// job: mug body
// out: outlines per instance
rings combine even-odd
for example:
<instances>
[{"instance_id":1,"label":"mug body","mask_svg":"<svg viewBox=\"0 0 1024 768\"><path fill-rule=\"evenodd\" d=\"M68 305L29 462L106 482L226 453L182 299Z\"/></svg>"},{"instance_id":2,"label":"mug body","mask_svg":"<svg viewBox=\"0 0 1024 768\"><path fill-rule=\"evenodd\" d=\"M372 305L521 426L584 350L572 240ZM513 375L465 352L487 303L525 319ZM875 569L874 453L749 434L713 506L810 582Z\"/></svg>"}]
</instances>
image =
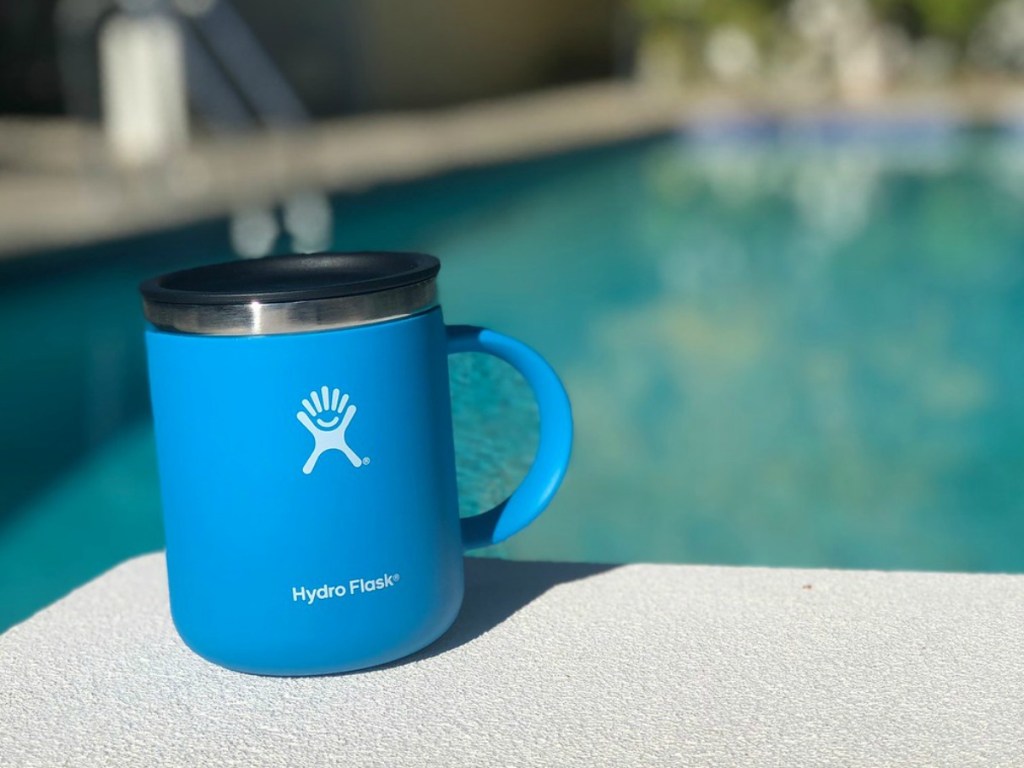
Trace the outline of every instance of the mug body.
<instances>
[{"instance_id":1,"label":"mug body","mask_svg":"<svg viewBox=\"0 0 1024 768\"><path fill-rule=\"evenodd\" d=\"M417 651L441 635L455 619L463 594L462 556L451 421L445 328L439 307L398 319L332 330L241 336L188 334L150 328L146 336L165 525L171 612L180 635L195 652L220 665L251 673L291 675L341 672L381 664Z\"/></svg>"}]
</instances>

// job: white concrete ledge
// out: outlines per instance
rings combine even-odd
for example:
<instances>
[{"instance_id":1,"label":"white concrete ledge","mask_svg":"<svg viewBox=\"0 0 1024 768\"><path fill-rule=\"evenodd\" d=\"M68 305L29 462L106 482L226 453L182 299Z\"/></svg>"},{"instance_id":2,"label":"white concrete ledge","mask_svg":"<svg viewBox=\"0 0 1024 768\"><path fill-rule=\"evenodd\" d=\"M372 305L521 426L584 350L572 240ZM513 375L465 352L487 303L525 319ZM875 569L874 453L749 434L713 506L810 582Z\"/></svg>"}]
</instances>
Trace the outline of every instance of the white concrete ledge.
<instances>
[{"instance_id":1,"label":"white concrete ledge","mask_svg":"<svg viewBox=\"0 0 1024 768\"><path fill-rule=\"evenodd\" d=\"M1024 576L809 571L642 565L620 567L469 560L466 606L452 631L434 646L404 663L353 675L299 679L258 678L224 671L192 655L175 636L168 614L162 555L151 555L127 562L0 637L0 764L5 766L214 765L307 766L348 765L473 765L958 766L1024 766Z\"/></svg>"}]
</instances>

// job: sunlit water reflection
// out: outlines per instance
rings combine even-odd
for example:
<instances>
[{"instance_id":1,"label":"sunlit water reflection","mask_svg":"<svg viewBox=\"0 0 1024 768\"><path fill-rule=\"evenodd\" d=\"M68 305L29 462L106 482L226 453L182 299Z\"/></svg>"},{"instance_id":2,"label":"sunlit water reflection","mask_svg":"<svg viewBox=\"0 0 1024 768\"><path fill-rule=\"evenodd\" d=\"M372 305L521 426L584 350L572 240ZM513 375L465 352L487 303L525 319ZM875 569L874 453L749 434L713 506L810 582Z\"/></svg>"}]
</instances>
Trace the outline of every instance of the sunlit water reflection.
<instances>
[{"instance_id":1,"label":"sunlit water reflection","mask_svg":"<svg viewBox=\"0 0 1024 768\"><path fill-rule=\"evenodd\" d=\"M506 555L586 559L687 561L820 566L1024 571L1024 146L983 136L940 132L923 135L814 137L777 134L739 142L665 140L591 158L506 197L493 209L432 236L425 246L446 256L443 286L449 317L490 324L531 341L561 370L575 405L578 433L573 468L562 494L536 526L501 548ZM463 450L462 481L469 498L494 497L495 455L514 454L499 485L508 488L530 450L533 422L510 407L503 417L518 443L489 427L493 447L478 467L471 450ZM458 386L458 412L471 412L496 389L492 370L479 387ZM459 432L465 449L474 438L464 414Z\"/></svg>"}]
</instances>

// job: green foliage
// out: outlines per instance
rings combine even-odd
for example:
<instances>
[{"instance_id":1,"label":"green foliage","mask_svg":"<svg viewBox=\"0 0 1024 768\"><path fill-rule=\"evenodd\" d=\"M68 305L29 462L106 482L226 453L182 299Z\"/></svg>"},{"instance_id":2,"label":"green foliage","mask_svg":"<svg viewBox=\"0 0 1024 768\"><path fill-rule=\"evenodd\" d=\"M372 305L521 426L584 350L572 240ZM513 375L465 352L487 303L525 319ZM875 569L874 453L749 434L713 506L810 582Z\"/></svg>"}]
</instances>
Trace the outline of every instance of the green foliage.
<instances>
[{"instance_id":1,"label":"green foliage","mask_svg":"<svg viewBox=\"0 0 1024 768\"><path fill-rule=\"evenodd\" d=\"M971 33L997 0L872 0L871 5L880 17L905 29L911 37L933 36L962 44L966 42Z\"/></svg>"},{"instance_id":2,"label":"green foliage","mask_svg":"<svg viewBox=\"0 0 1024 768\"><path fill-rule=\"evenodd\" d=\"M791 3L786 0L632 0L630 6L641 21L652 24L671 24L699 29L716 27L725 24L737 25L762 38L776 27ZM869 0L868 4L879 19L903 28L911 38L938 37L963 46L973 30L997 0Z\"/></svg>"},{"instance_id":3,"label":"green foliage","mask_svg":"<svg viewBox=\"0 0 1024 768\"><path fill-rule=\"evenodd\" d=\"M632 7L637 16L645 21L668 23L672 22L701 27L713 27L725 24L735 24L750 28L763 28L770 25L777 10L782 8L787 4L782 0L633 0Z\"/></svg>"}]
</instances>

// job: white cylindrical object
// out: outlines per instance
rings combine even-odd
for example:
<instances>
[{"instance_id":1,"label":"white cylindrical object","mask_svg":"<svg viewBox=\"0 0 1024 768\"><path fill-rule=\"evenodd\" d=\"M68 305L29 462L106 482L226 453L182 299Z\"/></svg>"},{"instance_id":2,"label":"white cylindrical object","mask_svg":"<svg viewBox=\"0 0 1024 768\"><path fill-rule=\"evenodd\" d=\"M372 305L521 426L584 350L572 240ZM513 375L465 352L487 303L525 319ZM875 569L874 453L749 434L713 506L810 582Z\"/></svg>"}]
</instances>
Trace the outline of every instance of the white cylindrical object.
<instances>
[{"instance_id":1,"label":"white cylindrical object","mask_svg":"<svg viewBox=\"0 0 1024 768\"><path fill-rule=\"evenodd\" d=\"M104 25L99 40L104 128L110 148L118 161L127 165L145 165L158 161L186 142L188 129L186 81L182 39L177 23L168 17L155 15L140 17L116 16Z\"/></svg>"}]
</instances>

